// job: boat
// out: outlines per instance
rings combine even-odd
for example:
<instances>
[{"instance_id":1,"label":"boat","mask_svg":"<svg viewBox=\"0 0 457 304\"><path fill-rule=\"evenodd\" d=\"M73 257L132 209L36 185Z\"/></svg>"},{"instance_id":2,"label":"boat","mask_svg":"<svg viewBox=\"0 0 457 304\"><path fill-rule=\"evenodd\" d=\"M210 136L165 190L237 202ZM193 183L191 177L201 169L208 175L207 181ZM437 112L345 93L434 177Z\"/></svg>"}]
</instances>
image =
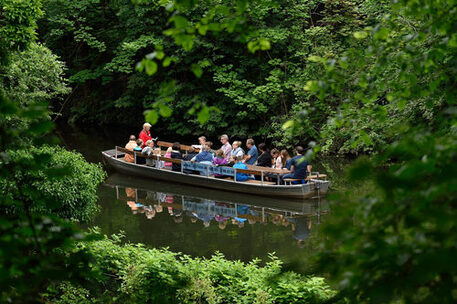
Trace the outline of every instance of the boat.
<instances>
[{"instance_id":1,"label":"boat","mask_svg":"<svg viewBox=\"0 0 457 304\"><path fill-rule=\"evenodd\" d=\"M130 151L124 148L115 146L115 149L107 150L102 152L103 160L106 166L120 173L135 176L170 182L178 184L183 184L205 188L227 191L233 193L240 193L270 197L293 198L300 198L305 199L322 197L326 195L329 185L329 181L320 179L318 174L308 178L306 183L282 185L270 182L264 180L264 176L268 173L275 173L279 174L276 169L266 168L251 168L247 170L220 166L222 167L191 162L168 158L158 155L152 156L147 156L137 152ZM181 164L181 172L174 171L156 166L150 166L136 163L139 157L152 159L158 164L162 161ZM260 180L237 181L236 177L238 173L250 174L259 176ZM134 156L134 163L124 161L125 153ZM188 174L184 170L200 171L201 175L195 174ZM211 175L216 174L223 174L227 178L216 178ZM325 175L321 175L320 177L326 177Z\"/></svg>"}]
</instances>

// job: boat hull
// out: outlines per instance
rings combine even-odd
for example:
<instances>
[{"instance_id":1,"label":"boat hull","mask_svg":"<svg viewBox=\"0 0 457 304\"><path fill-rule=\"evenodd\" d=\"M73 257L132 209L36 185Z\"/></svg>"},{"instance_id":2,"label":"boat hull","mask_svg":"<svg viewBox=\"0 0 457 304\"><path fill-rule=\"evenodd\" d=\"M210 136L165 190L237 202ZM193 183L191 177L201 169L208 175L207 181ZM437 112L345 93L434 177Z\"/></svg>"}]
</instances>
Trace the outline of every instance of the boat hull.
<instances>
[{"instance_id":1,"label":"boat hull","mask_svg":"<svg viewBox=\"0 0 457 304\"><path fill-rule=\"evenodd\" d=\"M115 155L115 150L109 150L102 153L106 165L118 172L134 176L138 176L180 184L184 184L213 189L242 193L272 197L297 198L312 198L325 196L329 185L329 181L311 181L306 184L294 185L266 185L237 182L229 180L190 174L185 174L164 169L159 169L152 167L126 162L123 159L122 154Z\"/></svg>"}]
</instances>

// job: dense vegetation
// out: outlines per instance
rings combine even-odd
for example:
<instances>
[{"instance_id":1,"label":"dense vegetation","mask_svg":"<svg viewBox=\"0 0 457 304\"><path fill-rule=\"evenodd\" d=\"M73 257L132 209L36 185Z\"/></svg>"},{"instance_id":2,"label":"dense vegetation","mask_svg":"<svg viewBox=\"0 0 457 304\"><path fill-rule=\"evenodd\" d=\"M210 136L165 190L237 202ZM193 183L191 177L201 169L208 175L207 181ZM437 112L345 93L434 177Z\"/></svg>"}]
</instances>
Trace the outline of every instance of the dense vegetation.
<instances>
[{"instance_id":1,"label":"dense vegetation","mask_svg":"<svg viewBox=\"0 0 457 304\"><path fill-rule=\"evenodd\" d=\"M240 13L234 12L235 1L222 4L218 1L200 1L191 8L183 11L179 17L170 19L175 12L166 9L168 3L159 1L97 1L45 0L44 15L39 25L40 40L64 61L68 68L67 75L73 88L73 93L63 107L63 114L71 120L93 124L124 124L130 127L141 125L143 111L160 102L160 112L165 118L155 126L155 132L162 134L203 134L216 137L224 133L239 137L258 136L285 145L317 139L328 118L333 116L343 100L339 95L322 101L303 89L307 80L325 72L308 59L311 55L331 58L360 43L351 39L352 33L374 23L386 5L377 1L299 1L295 0L267 1L253 1ZM348 130L340 134L334 132L326 139L329 152L353 153L373 150L368 147L349 148L345 143L352 131ZM304 111L312 112L304 127L292 136L284 136L281 126L288 119L300 117ZM200 125L197 116L189 114L189 109L201 105L218 108L212 112L205 125ZM146 72L156 72L151 78L145 73L135 73L135 64L147 55L151 58L162 59L147 66ZM252 45L246 46L247 42L255 41L256 35L266 40L265 51L250 52L257 49ZM380 146L388 137L380 126L374 132ZM354 117L357 125L367 123L363 118ZM171 90L160 89L171 82L175 84ZM183 45L184 49L176 47L176 43ZM188 34L180 35L184 28ZM56 102L57 111L62 107ZM168 23L173 20L174 28ZM171 27L168 33L163 31Z\"/></svg>"},{"instance_id":2,"label":"dense vegetation","mask_svg":"<svg viewBox=\"0 0 457 304\"><path fill-rule=\"evenodd\" d=\"M259 260L246 264L238 261L228 261L219 253L208 259L192 258L163 249L148 249L140 245L122 244L118 235L111 238L80 244L79 249L87 249L96 259L92 267L105 275L94 279L83 286L72 286L66 283L49 288L48 299L55 303L105 303L113 301L120 303L167 303L171 302L188 303L322 303L332 297L334 293L325 283L323 278L302 276L291 272L282 271L281 262L273 257L264 267L258 266Z\"/></svg>"},{"instance_id":3,"label":"dense vegetation","mask_svg":"<svg viewBox=\"0 0 457 304\"><path fill-rule=\"evenodd\" d=\"M104 178L98 167L86 165L79 155L44 145L53 126L48 101L52 102L52 110L71 120L100 125L120 122L133 126L143 121L143 110L153 108L145 117L154 122L161 116L156 132L217 135L223 132L239 136L258 135L285 144L315 140L310 146L314 152L339 153L373 153L370 157L360 158L349 171L349 180L363 184L357 191L348 191L335 196L335 215L324 227L327 238L316 263L336 284L339 292L330 301L377 303L450 303L456 301L457 169L456 107L457 93L457 2L452 0L344 1L235 1L231 2L178 0L166 1L32 0L26 1L2 0L0 16L0 94L0 170L2 187L0 233L0 272L1 300L11 302L54 301L104 301L118 296L126 301L178 300L216 302L237 293L236 297L278 302L321 295L323 299L331 294L322 282L279 271L279 262L274 261L265 268L226 261L217 256L209 261L193 260L167 252L130 245L122 246L110 240L74 243L83 237L72 224L58 216L86 219L84 211L75 217L74 207L93 209L95 184ZM255 294L238 280L237 275L248 278L249 285L261 280ZM226 277L208 266L227 267ZM170 268L157 272L164 264L152 258L167 260ZM160 282L160 292L145 285ZM293 280L293 285L281 285L282 280ZM50 192L44 185L52 185L57 192Z\"/></svg>"}]
</instances>

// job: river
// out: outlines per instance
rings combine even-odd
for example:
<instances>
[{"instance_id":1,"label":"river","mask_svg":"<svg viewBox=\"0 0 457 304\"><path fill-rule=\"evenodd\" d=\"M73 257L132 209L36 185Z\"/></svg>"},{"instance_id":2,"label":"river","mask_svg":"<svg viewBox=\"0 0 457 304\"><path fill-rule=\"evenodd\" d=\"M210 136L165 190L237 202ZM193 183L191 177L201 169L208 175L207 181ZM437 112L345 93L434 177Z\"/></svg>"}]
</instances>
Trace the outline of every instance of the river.
<instances>
[{"instance_id":1,"label":"river","mask_svg":"<svg viewBox=\"0 0 457 304\"><path fill-rule=\"evenodd\" d=\"M269 254L274 252L276 256L287 263L298 259L305 264L316 251L316 247L320 239L324 237L319 231L319 226L326 218L330 211L328 202L324 198L301 201L291 201L212 190L127 176L116 173L110 173L107 179L98 189L98 194L101 211L92 222L83 224L85 228L97 226L106 235L124 233L124 242L141 243L151 247L167 247L171 250L191 255L208 257L218 251L230 259L249 261L255 258L268 259ZM77 130L67 127L60 127L56 133L66 148L82 153L88 162L101 163L101 151L112 148L116 145L123 146L129 134L127 130ZM340 178L344 161L333 161L315 163L313 170L329 173L330 178Z\"/></svg>"}]
</instances>

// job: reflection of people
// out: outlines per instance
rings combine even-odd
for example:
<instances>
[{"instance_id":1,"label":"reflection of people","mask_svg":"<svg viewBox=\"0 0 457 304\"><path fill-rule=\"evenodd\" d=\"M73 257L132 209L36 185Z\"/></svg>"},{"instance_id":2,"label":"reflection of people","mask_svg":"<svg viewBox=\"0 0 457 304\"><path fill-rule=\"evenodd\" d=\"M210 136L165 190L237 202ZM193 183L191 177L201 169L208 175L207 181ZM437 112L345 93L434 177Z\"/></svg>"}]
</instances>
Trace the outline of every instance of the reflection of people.
<instances>
[{"instance_id":1,"label":"reflection of people","mask_svg":"<svg viewBox=\"0 0 457 304\"><path fill-rule=\"evenodd\" d=\"M291 225L292 231L292 235L297 241L297 243L299 247L303 247L304 246L304 242L309 236L312 225L312 223L308 218L304 217L299 217L295 218L288 218L289 222L293 225Z\"/></svg>"},{"instance_id":2,"label":"reflection of people","mask_svg":"<svg viewBox=\"0 0 457 304\"><path fill-rule=\"evenodd\" d=\"M147 219L152 219L156 214L156 210L150 205L144 207L145 213Z\"/></svg>"},{"instance_id":3,"label":"reflection of people","mask_svg":"<svg viewBox=\"0 0 457 304\"><path fill-rule=\"evenodd\" d=\"M130 198L134 200L129 200L128 199L127 204L131 209L134 214L136 214L138 210L138 208L135 202L135 189L126 187L125 190L127 198Z\"/></svg>"}]
</instances>

